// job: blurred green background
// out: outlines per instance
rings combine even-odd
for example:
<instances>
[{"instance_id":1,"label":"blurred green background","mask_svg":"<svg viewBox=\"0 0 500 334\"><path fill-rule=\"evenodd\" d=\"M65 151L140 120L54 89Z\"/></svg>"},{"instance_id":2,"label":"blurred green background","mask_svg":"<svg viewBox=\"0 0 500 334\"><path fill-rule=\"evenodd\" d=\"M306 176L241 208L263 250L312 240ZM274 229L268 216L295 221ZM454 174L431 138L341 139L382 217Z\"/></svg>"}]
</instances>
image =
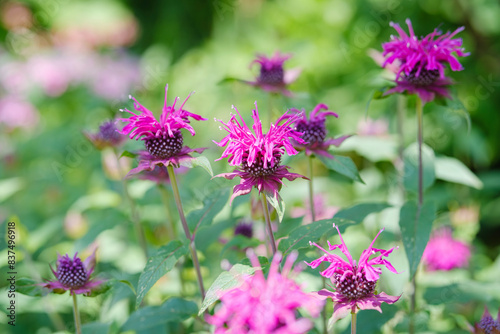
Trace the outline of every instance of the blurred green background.
<instances>
[{"instance_id":1,"label":"blurred green background","mask_svg":"<svg viewBox=\"0 0 500 334\"><path fill-rule=\"evenodd\" d=\"M103 121L119 116L119 108L133 108L127 94L131 94L158 116L163 103L164 84L169 83L169 103L194 91L185 108L210 120L194 123L196 137L185 134L185 143L193 147L204 147L215 174L231 170L225 161L213 162L223 151L212 142L224 136L214 118L227 121L233 104L248 119L255 100L263 119L268 122L270 107L282 113L289 107L310 110L318 103L325 103L340 116L327 122L331 135L358 134L338 151L353 158L367 185L356 184L317 165L317 189L326 195L328 205L345 208L359 202L382 200L397 203L394 161L397 155L396 112L398 97L370 101L375 91L388 83L388 74L368 56L369 49L382 50L381 44L396 32L388 24L411 18L416 35L426 35L437 27L444 31L467 27L460 35L470 56L460 59L466 70L448 74L455 80L454 95L462 102L443 106L431 102L424 109L424 141L438 154L457 158L470 168L484 184L481 190L439 180L426 196L436 202L442 221L468 225L464 234L474 246L473 279L489 280L500 272L500 230L500 118L500 2L493 0L406 1L390 0L352 0L306 1L300 0L124 1L39 0L35 1L2 1L0 8L0 223L17 222L17 259L19 276L39 280L52 277L48 265L55 262L56 253L87 252L92 242L100 246L99 270L115 278L136 280L145 262L137 246L111 153L97 151L83 135L83 131L95 132ZM253 80L257 69L248 67L257 53L269 55L278 50L293 55L284 68L302 67L302 74L290 88L296 96L272 98L257 89L238 82L219 84L226 77ZM69 297L49 296L44 301L19 295L17 327L7 327L5 317L0 317L1 332L24 333L50 333L54 323L71 322ZM158 247L165 242L164 220L165 214L158 190L148 181L130 180L131 195L137 200L150 244ZM83 322L97 319L103 323L124 321L130 311L130 291L122 287L103 299L85 302ZM195 169L179 177L186 211L200 207L202 200L217 187L234 185L229 181L211 180L204 171ZM303 207L307 194L307 183L295 182L282 190L288 208ZM400 100L406 110L404 129L405 147L416 140L416 124L412 98ZM389 210L367 227L371 234L379 225L388 225L388 244L398 239L396 210ZM367 117L382 123L378 141L362 140ZM223 257L218 247L208 267L208 283L218 275ZM464 307L463 312L469 321L480 318L480 302ZM306 159L294 156L288 162L297 172L306 173ZM2 244L0 271L6 272L6 249ZM124 148L131 151L141 148L141 142L128 141ZM174 284L161 290L164 295L174 294L179 287ZM457 324L444 316L443 333ZM498 308L498 296L480 300ZM62 313L62 319L50 319L45 310ZM404 282L392 283L394 295L403 288ZM2 289L1 304L5 313L6 295ZM150 304L162 302L160 297L151 296ZM471 126L467 125L464 108L470 114ZM400 253L398 263L404 267L406 259ZM353 230L351 240L357 239L357 232ZM137 163L123 158L129 166Z\"/></svg>"}]
</instances>

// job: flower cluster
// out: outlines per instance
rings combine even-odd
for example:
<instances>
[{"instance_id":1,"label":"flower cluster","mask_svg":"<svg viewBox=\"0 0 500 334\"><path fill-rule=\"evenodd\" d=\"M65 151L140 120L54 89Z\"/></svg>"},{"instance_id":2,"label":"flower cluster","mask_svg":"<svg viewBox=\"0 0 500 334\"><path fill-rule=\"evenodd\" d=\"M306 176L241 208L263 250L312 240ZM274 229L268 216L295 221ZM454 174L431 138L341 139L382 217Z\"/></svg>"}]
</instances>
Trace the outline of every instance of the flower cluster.
<instances>
[{"instance_id":1,"label":"flower cluster","mask_svg":"<svg viewBox=\"0 0 500 334\"><path fill-rule=\"evenodd\" d=\"M410 19L406 19L406 23L409 29L409 35L397 24L391 22L391 26L398 32L399 36L391 36L391 41L383 44L383 56L386 58L383 64L384 67L388 64L398 63L398 69L396 75L396 86L384 94L390 94L396 92L402 93L406 91L411 94L418 94L424 103L432 101L436 96L450 97L446 87L452 83L451 79L445 76L445 72L446 64L448 63L452 71L459 71L464 69L456 57L462 57L470 55L462 49L462 39L453 37L465 28L461 27L452 32L443 33L436 29L431 33L420 39L415 35Z\"/></svg>"},{"instance_id":2,"label":"flower cluster","mask_svg":"<svg viewBox=\"0 0 500 334\"><path fill-rule=\"evenodd\" d=\"M293 146L290 139L303 145L304 141L299 137L303 134L296 131L291 125L300 118L301 114L293 115L285 113L274 123L266 134L263 133L262 127L257 108L257 102L252 113L253 123L252 128L254 133L250 130L238 111L233 105L240 119L239 121L235 114L231 114L230 121L226 123L222 121L223 127L229 134L219 142L214 142L221 147L227 146L221 157L215 161L227 158L230 165L238 167L234 172L216 175L230 179L241 177L241 184L234 186L232 199L237 196L248 194L254 187L272 197L279 197L278 192L281 188L283 177L291 181L299 177L306 178L302 175L288 172L288 166L280 165L282 155L286 152L289 156L299 153Z\"/></svg>"},{"instance_id":3,"label":"flower cluster","mask_svg":"<svg viewBox=\"0 0 500 334\"><path fill-rule=\"evenodd\" d=\"M476 334L500 334L500 308L498 313L497 320L493 319L493 318L487 308L485 308L483 315L479 323L476 323L473 328L469 323L469 329L471 333Z\"/></svg>"},{"instance_id":4,"label":"flower cluster","mask_svg":"<svg viewBox=\"0 0 500 334\"><path fill-rule=\"evenodd\" d=\"M325 124L327 116L339 117L335 112L328 110L328 106L324 104L318 104L311 112L308 118L304 110L300 111L294 108L289 110L302 114L302 116L295 122L296 130L302 133L301 138L303 142L293 141L294 147L300 150L305 150L306 155L311 155L315 154L330 158L334 157L327 151L332 144L337 147L345 140L351 136L349 135L343 136L336 138L332 138L325 140L327 133Z\"/></svg>"},{"instance_id":5,"label":"flower cluster","mask_svg":"<svg viewBox=\"0 0 500 334\"><path fill-rule=\"evenodd\" d=\"M399 300L400 296L390 296L383 292L376 294L375 287L382 271L377 265L382 265L394 273L398 273L388 260L383 258L388 256L395 248L387 250L373 248L373 244L383 229L379 232L368 248L362 252L358 262L353 259L344 242L337 226L333 225L337 230L342 244L331 245L328 241L329 250L332 251L338 248L346 257L348 261L346 261L337 255L330 253L315 243L311 243L324 252L321 257L307 264L313 268L317 268L322 262L330 262L328 268L320 273L323 277L330 278L334 286L335 291L331 291L324 289L318 292L319 295L332 298L335 304L332 317L334 321L344 317L349 313L355 313L359 309L374 309L381 312L380 304L384 302L391 304ZM379 253L379 255L370 259L370 256Z\"/></svg>"},{"instance_id":6,"label":"flower cluster","mask_svg":"<svg viewBox=\"0 0 500 334\"><path fill-rule=\"evenodd\" d=\"M443 228L433 233L426 247L422 257L423 262L426 264L428 270L432 271L441 270L448 271L453 269L466 267L469 261L471 254L470 246L463 242L456 240L452 237L452 231L448 228Z\"/></svg>"},{"instance_id":7,"label":"flower cluster","mask_svg":"<svg viewBox=\"0 0 500 334\"><path fill-rule=\"evenodd\" d=\"M221 296L221 304L213 316L208 318L208 322L215 326L215 334L226 333L236 334L257 333L274 333L279 334L298 333L305 333L312 328L312 322L306 318L297 318L297 309L304 309L315 317L319 315L323 302L315 296L304 292L301 287L289 276L298 274L297 268L292 270L293 264L297 257L297 253L292 253L286 260L281 273L279 271L281 257L279 253L273 258L267 280L261 270L257 270L255 275L246 278L242 285L227 292ZM249 257L254 267L261 267L257 257L252 253Z\"/></svg>"},{"instance_id":8,"label":"flower cluster","mask_svg":"<svg viewBox=\"0 0 500 334\"><path fill-rule=\"evenodd\" d=\"M136 114L126 109L122 110L134 115L132 117L118 119L126 123L123 129L118 131L123 134L128 134L131 139L139 139L143 140L147 151L143 151L139 152L140 163L138 167L131 170L128 175L135 174L142 171L153 171L157 165L167 166L170 164L177 167L183 161L191 159L190 153L195 152L202 153L205 148L200 148L192 149L187 146L183 146L183 136L180 129L187 129L193 137L196 133L190 123L189 117L198 120L207 120L196 114L191 113L183 109L185 104L191 95L189 95L179 108L176 109L177 97L171 107L167 103L167 98L168 84L165 88L165 102L159 122L154 116L152 112L141 105L135 98L129 97L134 100L134 108L142 113Z\"/></svg>"},{"instance_id":9,"label":"flower cluster","mask_svg":"<svg viewBox=\"0 0 500 334\"><path fill-rule=\"evenodd\" d=\"M87 258L84 262L75 254L73 258L70 258L68 254L62 256L58 255L57 267L56 270L51 269L56 279L55 281L49 281L40 285L47 288L57 293L63 293L69 290L71 295L78 294L89 294L105 281L91 278L95 265L95 250L92 255Z\"/></svg>"}]
</instances>

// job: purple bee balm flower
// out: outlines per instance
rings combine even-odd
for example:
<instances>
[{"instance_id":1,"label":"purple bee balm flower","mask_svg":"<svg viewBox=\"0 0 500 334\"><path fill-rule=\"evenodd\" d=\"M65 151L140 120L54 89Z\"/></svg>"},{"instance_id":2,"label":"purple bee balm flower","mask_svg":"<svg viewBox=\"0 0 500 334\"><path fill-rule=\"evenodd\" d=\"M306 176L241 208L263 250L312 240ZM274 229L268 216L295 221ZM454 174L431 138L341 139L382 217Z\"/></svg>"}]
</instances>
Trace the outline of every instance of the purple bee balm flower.
<instances>
[{"instance_id":1,"label":"purple bee balm flower","mask_svg":"<svg viewBox=\"0 0 500 334\"><path fill-rule=\"evenodd\" d=\"M140 139L144 141L147 151L143 151L139 152L140 161L138 166L130 171L127 176L133 175L142 171L152 171L158 165L168 166L170 164L177 167L184 161L191 159L190 153L195 152L202 153L206 148L200 148L192 149L187 146L183 146L183 136L180 129L187 129L193 137L196 133L190 123L189 117L198 120L208 120L198 115L191 113L183 109L184 105L192 94L190 94L178 109L174 108L179 98L175 99L172 106L167 106L167 97L168 85L165 86L165 100L163 109L159 122L154 116L152 112L144 107L134 98L130 96L134 101L134 108L142 113L137 115L126 109L122 110L134 115L132 117L120 119L119 120L127 123L123 129L118 131L123 134L128 134L131 139Z\"/></svg>"},{"instance_id":2,"label":"purple bee balm flower","mask_svg":"<svg viewBox=\"0 0 500 334\"><path fill-rule=\"evenodd\" d=\"M249 257L253 265L257 270L255 275L246 278L242 285L226 292L221 298L221 305L215 312L213 316L208 316L208 323L215 325L215 334L228 333L234 334L263 333L287 334L292 333L305 333L314 326L309 318L297 318L298 309L304 309L314 317L318 316L323 304L321 300L312 294L305 293L302 289L292 278L298 274L297 267L292 270L293 264L297 257L297 252L289 255L280 274L279 269L282 254L277 253L272 261L267 279L259 268L261 266L255 254L251 253Z\"/></svg>"},{"instance_id":3,"label":"purple bee balm flower","mask_svg":"<svg viewBox=\"0 0 500 334\"><path fill-rule=\"evenodd\" d=\"M259 192L279 199L279 191L283 183L281 179L285 178L291 181L297 178L307 178L299 174L288 172L288 166L280 165L282 154L294 155L298 153L291 143L290 138L300 143L305 143L300 137L301 133L296 131L291 126L301 115L290 115L286 113L279 118L270 128L267 134L263 134L262 127L257 108L257 102L255 102L255 109L251 111L254 122L252 128L254 132L253 134L237 110L233 105L242 123L237 118L233 113L228 123L218 120L223 124L222 128L230 133L219 142L213 142L222 147L227 146L221 157L215 161L227 158L230 165L238 167L234 172L216 175L231 180L236 177L241 177L241 182L233 188L233 193L231 201L237 196L248 194L254 186Z\"/></svg>"},{"instance_id":4,"label":"purple bee balm flower","mask_svg":"<svg viewBox=\"0 0 500 334\"><path fill-rule=\"evenodd\" d=\"M235 237L237 235L242 235L248 238L252 238L253 236L253 225L252 221L241 220L243 221L239 222L235 228L234 233Z\"/></svg>"},{"instance_id":5,"label":"purple bee balm flower","mask_svg":"<svg viewBox=\"0 0 500 334\"><path fill-rule=\"evenodd\" d=\"M452 33L448 32L444 34L436 29L431 33L419 40L414 33L411 21L407 18L406 23L409 29L409 35L397 24L391 22L391 26L398 32L399 36L391 36L391 41L383 44L383 55L385 59L383 67L394 62L399 63L395 81L397 85L383 95L394 93L402 93L406 91L410 94L416 94L421 98L424 103L432 101L436 96L450 98L447 87L453 83L451 79L445 76L446 63L448 63L452 71L459 71L464 69L456 57L462 57L467 56L471 53L466 53L462 47L462 39L453 37L465 28L461 26Z\"/></svg>"},{"instance_id":6,"label":"purple bee balm flower","mask_svg":"<svg viewBox=\"0 0 500 334\"><path fill-rule=\"evenodd\" d=\"M482 318L479 323L476 323L473 328L470 324L468 324L470 332L474 334L500 334L500 308L497 316L497 320L494 320L492 316L485 306L485 310L483 314Z\"/></svg>"},{"instance_id":7,"label":"purple bee balm flower","mask_svg":"<svg viewBox=\"0 0 500 334\"><path fill-rule=\"evenodd\" d=\"M327 151L332 144L337 147L341 145L343 141L350 137L351 135L342 136L337 138L332 138L325 140L327 133L325 122L327 116L333 116L338 118L338 115L334 112L328 110L328 106L324 104L318 104L311 112L308 118L303 108L301 112L302 116L295 122L296 130L303 133L301 138L304 142L300 143L293 140L294 147L300 150L305 150L306 155L312 155L314 154L324 156L330 158L334 157ZM293 108L292 111L299 112L298 109Z\"/></svg>"},{"instance_id":8,"label":"purple bee balm flower","mask_svg":"<svg viewBox=\"0 0 500 334\"><path fill-rule=\"evenodd\" d=\"M471 250L469 245L453 238L451 229L447 228L443 228L433 233L426 247L422 257L423 262L425 263L428 270L432 271L441 270L448 271L457 268L462 268L467 266L471 255Z\"/></svg>"},{"instance_id":9,"label":"purple bee balm flower","mask_svg":"<svg viewBox=\"0 0 500 334\"><path fill-rule=\"evenodd\" d=\"M291 54L283 55L276 51L275 54L270 58L263 55L258 55L256 59L249 65L251 67L256 64L260 64L260 73L256 80L252 82L245 81L254 86L259 87L265 91L273 93L280 93L287 96L291 96L293 94L285 87L295 81L301 72L301 69L293 69L285 71L283 67L284 62L290 58Z\"/></svg>"},{"instance_id":10,"label":"purple bee balm flower","mask_svg":"<svg viewBox=\"0 0 500 334\"><path fill-rule=\"evenodd\" d=\"M127 137L119 133L117 128L115 122L111 121L106 121L100 125L98 133L92 133L84 132L84 134L99 151L107 147L119 147L127 138Z\"/></svg>"},{"instance_id":11,"label":"purple bee balm flower","mask_svg":"<svg viewBox=\"0 0 500 334\"><path fill-rule=\"evenodd\" d=\"M334 250L338 248L346 257L348 261L346 261L339 256L330 253L315 243L310 243L324 252L323 256L307 264L313 268L317 268L324 261L331 263L328 268L320 273L323 277L330 278L334 286L335 291L331 291L324 289L318 292L319 295L332 298L333 302L335 303L332 318L333 322L344 317L350 313L355 313L358 309L362 310L367 309L374 309L382 312L380 306L382 302L391 304L399 300L400 296L390 296L383 292L376 294L375 287L377 282L383 269L373 266L380 265L384 266L394 273L398 273L388 260L384 259L396 248L394 247L388 250L373 248L373 244L383 229L379 232L368 248L362 252L358 262L353 259L344 242L337 226L334 225L340 236L341 244L332 245L328 242L329 250ZM371 259L370 256L379 253L381 254Z\"/></svg>"},{"instance_id":12,"label":"purple bee balm flower","mask_svg":"<svg viewBox=\"0 0 500 334\"><path fill-rule=\"evenodd\" d=\"M57 293L63 293L69 290L71 295L78 294L89 294L105 281L91 278L95 265L95 250L84 262L75 254L73 258L70 258L67 254L63 256L58 255L57 270L51 269L56 279L55 281L49 281L40 285L49 289Z\"/></svg>"}]
</instances>

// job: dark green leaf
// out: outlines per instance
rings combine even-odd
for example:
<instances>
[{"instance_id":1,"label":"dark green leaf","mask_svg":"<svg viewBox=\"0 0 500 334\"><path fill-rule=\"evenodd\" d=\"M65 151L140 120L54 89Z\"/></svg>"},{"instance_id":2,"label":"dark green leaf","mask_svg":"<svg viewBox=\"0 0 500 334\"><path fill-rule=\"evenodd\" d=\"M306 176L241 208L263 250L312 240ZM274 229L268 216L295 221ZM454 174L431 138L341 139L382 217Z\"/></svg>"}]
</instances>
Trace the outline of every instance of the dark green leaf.
<instances>
[{"instance_id":1,"label":"dark green leaf","mask_svg":"<svg viewBox=\"0 0 500 334\"><path fill-rule=\"evenodd\" d=\"M497 282L481 282L467 281L444 286L427 288L425 292L424 297L429 304L434 305L440 305L445 303L464 304L472 301L485 303L494 300L500 299L500 284Z\"/></svg>"},{"instance_id":2,"label":"dark green leaf","mask_svg":"<svg viewBox=\"0 0 500 334\"><path fill-rule=\"evenodd\" d=\"M139 279L136 303L136 308L139 307L145 295L158 280L164 275L171 270L180 258L188 253L188 247L177 240L174 240L159 249L156 254L149 258L145 267Z\"/></svg>"},{"instance_id":3,"label":"dark green leaf","mask_svg":"<svg viewBox=\"0 0 500 334\"><path fill-rule=\"evenodd\" d=\"M403 154L404 166L404 172L403 181L405 189L409 191L418 192L418 184L419 180L418 171L418 143L413 143L407 148L405 150ZM424 144L422 148L423 176L423 189L430 187L435 181L434 153L431 148Z\"/></svg>"},{"instance_id":4,"label":"dark green leaf","mask_svg":"<svg viewBox=\"0 0 500 334\"><path fill-rule=\"evenodd\" d=\"M206 157L202 156L199 156L194 158L185 160L180 163L180 165L188 168L201 167L204 169L213 177L213 173L210 162Z\"/></svg>"},{"instance_id":5,"label":"dark green leaf","mask_svg":"<svg viewBox=\"0 0 500 334\"><path fill-rule=\"evenodd\" d=\"M140 331L171 322L181 322L196 314L198 308L194 302L175 297L169 299L160 306L150 306L144 307L131 314L131 315L121 329L123 331L127 331L131 330Z\"/></svg>"},{"instance_id":6,"label":"dark green leaf","mask_svg":"<svg viewBox=\"0 0 500 334\"><path fill-rule=\"evenodd\" d=\"M391 207L391 205L384 203L361 203L345 209L343 209L336 213L335 216L337 218L342 218L354 221L358 223L362 222L369 214L376 213L382 211L387 208Z\"/></svg>"},{"instance_id":7,"label":"dark green leaf","mask_svg":"<svg viewBox=\"0 0 500 334\"><path fill-rule=\"evenodd\" d=\"M289 236L290 233L296 228L302 224L303 218L304 217L298 217L300 218L295 218L287 219L280 224L278 228L278 230L274 235L276 239Z\"/></svg>"},{"instance_id":8,"label":"dark green leaf","mask_svg":"<svg viewBox=\"0 0 500 334\"><path fill-rule=\"evenodd\" d=\"M219 299L225 292L242 284L244 277L251 275L255 272L255 268L248 266L240 264L235 264L228 272L224 272L219 275L216 279L212 285L208 290L205 298L199 311L198 315L200 315L212 304Z\"/></svg>"},{"instance_id":9,"label":"dark green leaf","mask_svg":"<svg viewBox=\"0 0 500 334\"><path fill-rule=\"evenodd\" d=\"M291 232L288 238L280 241L278 249L285 256L293 250L309 247L310 246L309 242L316 242L326 233L332 231L332 227L334 223L339 227L344 225L355 224L355 222L348 220L335 217L331 219L317 221L307 225L300 226Z\"/></svg>"},{"instance_id":10,"label":"dark green leaf","mask_svg":"<svg viewBox=\"0 0 500 334\"><path fill-rule=\"evenodd\" d=\"M400 218L399 223L402 235L403 242L408 260L410 272L410 279L413 277L417 269L430 236L433 221L435 220L435 208L433 203L424 203L420 209L417 204L409 201L404 204L400 211Z\"/></svg>"},{"instance_id":11,"label":"dark green leaf","mask_svg":"<svg viewBox=\"0 0 500 334\"><path fill-rule=\"evenodd\" d=\"M218 213L223 209L228 200L229 196L229 188L222 188L217 190L216 190L208 196L203 200L203 208L191 211L187 217L188 227L192 230L194 234L197 229L202 226L207 225L211 225L213 220Z\"/></svg>"},{"instance_id":12,"label":"dark green leaf","mask_svg":"<svg viewBox=\"0 0 500 334\"><path fill-rule=\"evenodd\" d=\"M457 159L450 157L436 157L435 162L435 170L436 178L447 181L461 184L479 189L483 188L483 184L480 179L465 166L462 162Z\"/></svg>"},{"instance_id":13,"label":"dark green leaf","mask_svg":"<svg viewBox=\"0 0 500 334\"><path fill-rule=\"evenodd\" d=\"M225 244L220 254L223 255L226 251L232 247L235 247L241 250L246 249L244 248L255 247L262 243L259 239L249 238L243 235L235 235L230 241Z\"/></svg>"},{"instance_id":14,"label":"dark green leaf","mask_svg":"<svg viewBox=\"0 0 500 334\"><path fill-rule=\"evenodd\" d=\"M125 150L120 156L120 158L123 157L136 158L137 156L137 154L135 153L133 153L129 151Z\"/></svg>"},{"instance_id":15,"label":"dark green leaf","mask_svg":"<svg viewBox=\"0 0 500 334\"><path fill-rule=\"evenodd\" d=\"M34 297L40 297L48 294L48 290L36 284L40 283L28 278L18 278L15 283L16 287L16 292L26 295Z\"/></svg>"},{"instance_id":16,"label":"dark green leaf","mask_svg":"<svg viewBox=\"0 0 500 334\"><path fill-rule=\"evenodd\" d=\"M355 181L360 182L364 184L364 182L361 178L358 171L356 166L350 157L335 155L333 159L317 155L318 159L323 162L326 167L339 173L340 174L345 176Z\"/></svg>"}]
</instances>

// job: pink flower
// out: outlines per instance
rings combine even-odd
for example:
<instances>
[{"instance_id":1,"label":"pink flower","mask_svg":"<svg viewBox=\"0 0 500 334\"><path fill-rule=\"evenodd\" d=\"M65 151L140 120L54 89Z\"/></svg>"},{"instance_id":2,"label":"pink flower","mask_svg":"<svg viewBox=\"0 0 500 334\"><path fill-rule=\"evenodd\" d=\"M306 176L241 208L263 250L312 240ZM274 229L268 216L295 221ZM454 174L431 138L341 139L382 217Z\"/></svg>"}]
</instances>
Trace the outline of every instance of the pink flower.
<instances>
[{"instance_id":1,"label":"pink flower","mask_svg":"<svg viewBox=\"0 0 500 334\"><path fill-rule=\"evenodd\" d=\"M255 109L251 111L254 122L252 127L254 134L247 126L237 109L233 106L241 120L241 123L233 113L228 123L218 120L223 124L222 128L230 133L219 142L213 142L222 147L227 146L221 157L215 161L227 158L230 165L239 167L235 171L218 175L215 177L224 177L231 180L236 177L242 178L240 184L234 187L231 201L237 196L248 194L254 186L259 192L263 192L272 197L279 197L278 193L283 183L281 179L285 178L291 181L299 177L308 179L302 175L288 172L288 166L280 165L282 154L294 155L298 153L290 142L290 138L298 142L303 143L300 132L295 131L291 126L301 115L289 115L285 113L271 126L268 133L263 134L262 127L257 108L257 102L255 102Z\"/></svg>"},{"instance_id":2,"label":"pink flower","mask_svg":"<svg viewBox=\"0 0 500 334\"><path fill-rule=\"evenodd\" d=\"M340 236L341 244L332 245L328 242L329 250L334 250L339 248L346 257L347 261L336 255L330 253L315 243L310 243L323 251L324 255L308 264L314 269L318 267L324 261L331 263L327 269L320 273L323 277L330 278L334 286L335 291L331 291L324 289L318 292L319 295L332 298L333 302L335 303L332 318L335 321L346 316L347 314L357 312L357 310L374 309L381 312L380 304L384 302L391 304L399 300L400 296L390 296L383 292L376 294L375 287L383 269L373 266L380 265L384 266L394 273L398 273L388 260L384 259L395 249L394 247L388 250L373 248L373 244L383 229L379 232L368 248L362 252L358 262L352 258L343 240L338 227L334 225ZM381 254L371 259L370 255Z\"/></svg>"},{"instance_id":3,"label":"pink flower","mask_svg":"<svg viewBox=\"0 0 500 334\"><path fill-rule=\"evenodd\" d=\"M130 171L127 176L135 174L143 171L152 171L158 165L168 166L170 164L176 167L182 162L193 158L189 154L193 152L202 153L206 148L200 148L192 149L187 146L183 146L183 136L180 129L186 129L194 136L195 132L190 123L189 117L198 120L207 120L196 114L191 113L183 109L184 105L187 101L191 94L186 99L178 109L174 108L179 98L175 99L172 106L167 106L167 97L168 85L165 86L165 101L161 116L160 121L156 120L152 112L144 107L134 98L130 96L134 101L134 107L141 114L136 114L126 109L122 110L134 115L131 118L117 119L127 123L122 130L116 130L123 134L128 134L131 139L140 139L144 141L147 151L143 151L139 152L140 161L138 166Z\"/></svg>"},{"instance_id":4,"label":"pink flower","mask_svg":"<svg viewBox=\"0 0 500 334\"><path fill-rule=\"evenodd\" d=\"M299 75L301 71L300 69L294 69L286 71L283 68L284 62L290 58L291 54L283 55L276 51L270 59L263 55L258 55L256 59L250 64L250 68L255 64L260 64L260 73L256 80L252 82L245 81L247 83L259 87L265 91L273 93L280 93L287 96L291 96L293 94L285 87L295 81Z\"/></svg>"},{"instance_id":5,"label":"pink flower","mask_svg":"<svg viewBox=\"0 0 500 334\"><path fill-rule=\"evenodd\" d=\"M389 122L385 119L379 119L375 120L370 118L362 118L358 123L358 135L363 136L384 137L388 135Z\"/></svg>"},{"instance_id":6,"label":"pink flower","mask_svg":"<svg viewBox=\"0 0 500 334\"><path fill-rule=\"evenodd\" d=\"M331 116L338 117L338 115L332 111L328 111L328 106L324 104L318 104L311 112L308 119L304 109L302 110L301 115L302 115L295 123L298 132L302 132L301 138L303 142L294 141L293 143L295 148L299 150L305 150L306 155L312 155L314 154L324 156L330 158L334 157L327 151L332 144L337 147L341 145L343 141L350 137L350 135L343 136L336 138L332 138L325 140L327 134L326 125L325 127L326 116ZM299 112L298 109L293 108L292 111Z\"/></svg>"},{"instance_id":7,"label":"pink flower","mask_svg":"<svg viewBox=\"0 0 500 334\"><path fill-rule=\"evenodd\" d=\"M295 334L305 333L312 328L312 322L306 318L297 318L298 309L304 309L314 317L318 316L323 304L321 300L312 294L305 293L302 289L291 277L299 274L297 268L292 270L293 264L297 257L297 252L289 255L280 274L279 269L282 254L277 253L273 260L266 280L261 270L257 270L254 276L247 277L242 285L227 292L221 298L221 304L213 316L208 316L208 322L215 326L215 334L225 333L238 334L256 333ZM249 256L253 266L259 268L260 264L256 256L252 252Z\"/></svg>"},{"instance_id":8,"label":"pink flower","mask_svg":"<svg viewBox=\"0 0 500 334\"><path fill-rule=\"evenodd\" d=\"M471 254L470 246L463 242L453 239L451 229L447 228L443 228L434 232L429 241L423 254L422 259L429 271L442 270L448 271L456 268L466 267L470 258Z\"/></svg>"},{"instance_id":9,"label":"pink flower","mask_svg":"<svg viewBox=\"0 0 500 334\"><path fill-rule=\"evenodd\" d=\"M500 334L500 308L497 316L497 320L494 320L486 306L482 318L479 323L476 323L473 328L469 323L468 325L470 332L474 334Z\"/></svg>"},{"instance_id":10,"label":"pink flower","mask_svg":"<svg viewBox=\"0 0 500 334\"><path fill-rule=\"evenodd\" d=\"M331 219L338 211L340 207L330 206L327 205L325 196L322 194L316 194L313 199L313 203L315 212L315 216L316 220ZM298 207L292 208L291 213L292 218L304 216L303 222L307 224L312 223L312 219L309 200L307 198L304 202L305 204L305 208Z\"/></svg>"},{"instance_id":11,"label":"pink flower","mask_svg":"<svg viewBox=\"0 0 500 334\"><path fill-rule=\"evenodd\" d=\"M63 293L69 290L71 295L76 294L89 294L105 281L91 278L95 265L95 250L83 263L76 253L72 260L67 254L63 256L58 255L57 269L55 270L51 269L56 279L55 281L50 281L40 284L42 286L48 288L57 293Z\"/></svg>"},{"instance_id":12,"label":"pink flower","mask_svg":"<svg viewBox=\"0 0 500 334\"><path fill-rule=\"evenodd\" d=\"M459 71L464 69L455 56L461 57L470 55L462 49L462 39L453 39L453 37L465 28L461 26L452 33L448 32L444 34L436 29L431 33L426 36L419 39L415 36L411 22L408 18L406 21L409 29L409 35L397 24L391 22L391 26L398 32L399 36L391 36L391 41L383 44L383 56L386 58L382 66L395 62L399 62L399 66L396 75L396 86L385 93L385 95L397 92L402 93L406 91L410 94L418 94L424 103L432 101L436 96L440 96L450 98L447 88L448 85L452 84L452 80L445 76L446 63L448 63L452 71Z\"/></svg>"},{"instance_id":13,"label":"pink flower","mask_svg":"<svg viewBox=\"0 0 500 334\"><path fill-rule=\"evenodd\" d=\"M2 123L9 129L19 128L30 129L35 128L39 122L39 113L32 104L15 95L8 95L0 99L0 126Z\"/></svg>"}]
</instances>

